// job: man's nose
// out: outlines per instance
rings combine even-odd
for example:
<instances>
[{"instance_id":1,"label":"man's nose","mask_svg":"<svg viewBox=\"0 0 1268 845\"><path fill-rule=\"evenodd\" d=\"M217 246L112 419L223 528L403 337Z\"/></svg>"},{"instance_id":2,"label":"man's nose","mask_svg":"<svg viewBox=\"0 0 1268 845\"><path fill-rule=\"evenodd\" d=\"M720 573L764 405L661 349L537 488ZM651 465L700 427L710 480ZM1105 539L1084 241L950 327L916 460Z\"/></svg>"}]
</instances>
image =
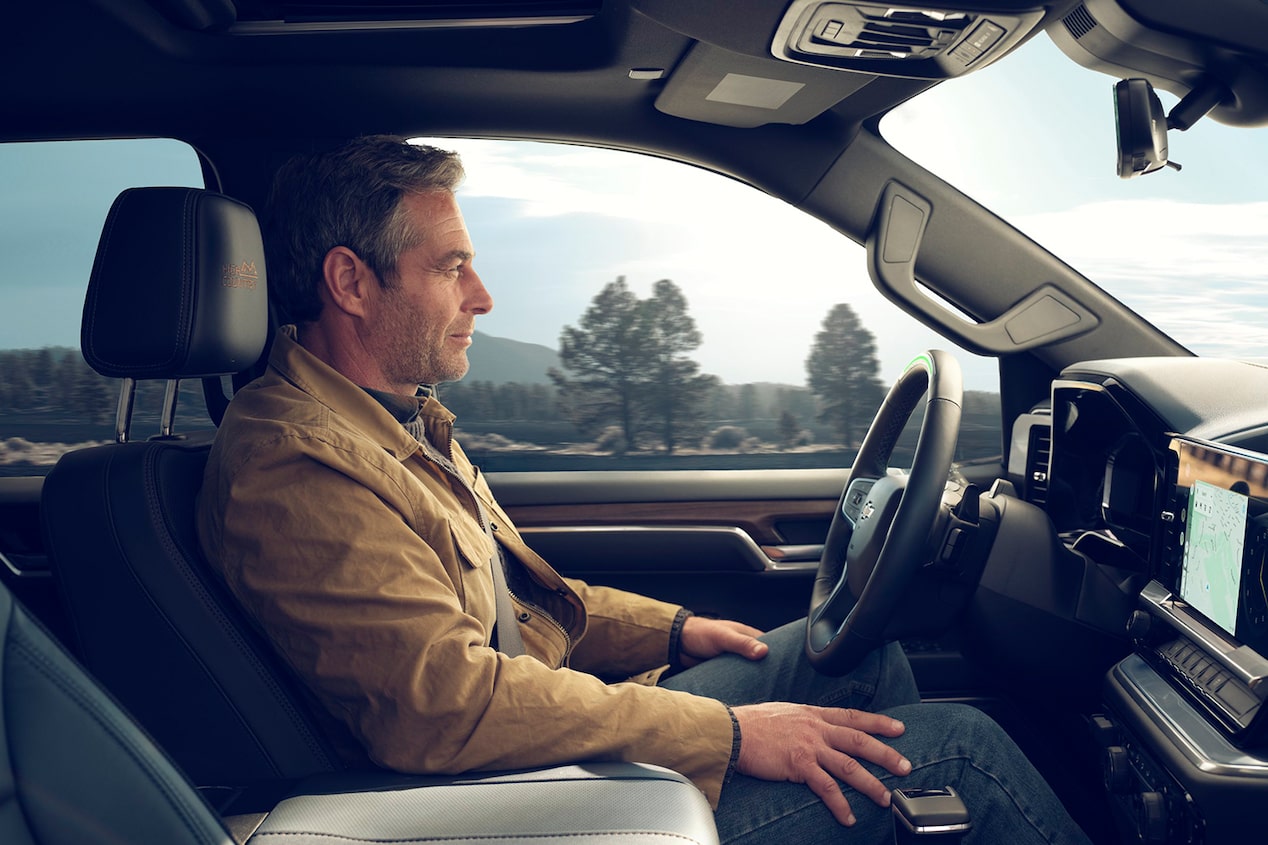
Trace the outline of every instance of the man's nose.
<instances>
[{"instance_id":1,"label":"man's nose","mask_svg":"<svg viewBox=\"0 0 1268 845\"><path fill-rule=\"evenodd\" d=\"M479 314L487 313L493 309L493 298L474 269L469 269L466 280L468 285L466 300L466 310Z\"/></svg>"}]
</instances>

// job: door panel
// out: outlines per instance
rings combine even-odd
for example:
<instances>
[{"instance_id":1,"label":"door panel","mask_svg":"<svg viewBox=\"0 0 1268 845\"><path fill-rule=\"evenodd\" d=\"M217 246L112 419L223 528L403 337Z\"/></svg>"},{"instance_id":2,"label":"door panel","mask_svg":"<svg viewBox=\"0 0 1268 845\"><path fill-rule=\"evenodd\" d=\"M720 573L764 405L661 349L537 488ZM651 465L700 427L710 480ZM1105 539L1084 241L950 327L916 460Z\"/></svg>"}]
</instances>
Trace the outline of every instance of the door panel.
<instances>
[{"instance_id":1,"label":"door panel","mask_svg":"<svg viewBox=\"0 0 1268 845\"><path fill-rule=\"evenodd\" d=\"M744 621L765 631L805 616L824 538L849 472L843 470L810 470L691 472L523 473L489 474L490 485L531 546L564 574L681 604L699 613ZM956 629L939 639L903 642L925 698L977 698L985 682L959 649Z\"/></svg>"},{"instance_id":2,"label":"door panel","mask_svg":"<svg viewBox=\"0 0 1268 845\"><path fill-rule=\"evenodd\" d=\"M842 470L755 471L615 473L523 473L490 475L489 483L530 544L562 573L594 583L619 587L688 606L697 613L734 618L767 629L804 616L821 545L848 471Z\"/></svg>"}]
</instances>

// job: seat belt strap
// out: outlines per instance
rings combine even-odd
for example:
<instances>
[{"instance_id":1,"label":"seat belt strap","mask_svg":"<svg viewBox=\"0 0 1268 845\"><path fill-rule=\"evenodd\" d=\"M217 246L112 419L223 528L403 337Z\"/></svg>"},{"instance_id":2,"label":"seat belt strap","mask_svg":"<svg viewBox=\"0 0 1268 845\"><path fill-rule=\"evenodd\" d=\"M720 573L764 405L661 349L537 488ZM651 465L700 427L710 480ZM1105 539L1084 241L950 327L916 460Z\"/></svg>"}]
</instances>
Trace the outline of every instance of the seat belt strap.
<instances>
[{"instance_id":1,"label":"seat belt strap","mask_svg":"<svg viewBox=\"0 0 1268 845\"><path fill-rule=\"evenodd\" d=\"M490 542L493 552L489 563L492 574L496 611L495 628L498 651L511 657L517 657L526 654L506 579L505 566L501 548L491 529L491 524L487 512L472 490L472 495L479 510L479 520Z\"/></svg>"},{"instance_id":2,"label":"seat belt strap","mask_svg":"<svg viewBox=\"0 0 1268 845\"><path fill-rule=\"evenodd\" d=\"M496 541L490 538L494 543L494 553L490 562L492 572L495 596L496 615L495 626L498 650L511 658L526 654L517 618L507 585L503 559Z\"/></svg>"}]
</instances>

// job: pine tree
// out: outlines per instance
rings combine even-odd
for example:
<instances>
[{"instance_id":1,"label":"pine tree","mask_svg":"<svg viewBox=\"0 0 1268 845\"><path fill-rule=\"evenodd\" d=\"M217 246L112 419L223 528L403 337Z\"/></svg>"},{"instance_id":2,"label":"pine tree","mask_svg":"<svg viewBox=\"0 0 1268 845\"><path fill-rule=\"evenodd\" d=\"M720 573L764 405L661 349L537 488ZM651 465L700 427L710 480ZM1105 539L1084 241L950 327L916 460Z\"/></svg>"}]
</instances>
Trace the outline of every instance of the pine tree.
<instances>
[{"instance_id":1,"label":"pine tree","mask_svg":"<svg viewBox=\"0 0 1268 845\"><path fill-rule=\"evenodd\" d=\"M716 377L699 373L699 364L688 357L702 342L681 290L669 279L656 282L651 298L643 301L630 291L624 277L618 277L595 297L576 327L565 326L560 339L560 359L564 370L551 370L550 377L559 390L559 406L582 431L593 436L612 423L619 427L627 445L634 447L640 434L651 433L672 453L704 413L704 406L718 382Z\"/></svg>"},{"instance_id":2,"label":"pine tree","mask_svg":"<svg viewBox=\"0 0 1268 845\"><path fill-rule=\"evenodd\" d=\"M672 454L681 440L703 416L708 395L718 384L717 377L699 373L699 364L686 356L700 346L702 339L688 310L687 302L680 289L671 280L661 280L654 285L652 298L644 303L644 316L651 360L649 390L645 398L651 428L656 431L667 452Z\"/></svg>"},{"instance_id":3,"label":"pine tree","mask_svg":"<svg viewBox=\"0 0 1268 845\"><path fill-rule=\"evenodd\" d=\"M884 388L877 375L878 365L874 335L862 325L854 311L848 304L841 303L834 306L823 322L821 331L817 333L806 363L809 389L822 400L819 420L833 424L845 446L858 445L884 396Z\"/></svg>"},{"instance_id":4,"label":"pine tree","mask_svg":"<svg viewBox=\"0 0 1268 845\"><path fill-rule=\"evenodd\" d=\"M571 376L553 368L548 374L560 392L560 402L574 423L583 433L594 434L610 421L619 425L628 444L634 444L637 431L639 394L645 383L648 360L639 298L629 290L623 276L603 288L580 319L578 327L565 326L560 339L560 361Z\"/></svg>"}]
</instances>

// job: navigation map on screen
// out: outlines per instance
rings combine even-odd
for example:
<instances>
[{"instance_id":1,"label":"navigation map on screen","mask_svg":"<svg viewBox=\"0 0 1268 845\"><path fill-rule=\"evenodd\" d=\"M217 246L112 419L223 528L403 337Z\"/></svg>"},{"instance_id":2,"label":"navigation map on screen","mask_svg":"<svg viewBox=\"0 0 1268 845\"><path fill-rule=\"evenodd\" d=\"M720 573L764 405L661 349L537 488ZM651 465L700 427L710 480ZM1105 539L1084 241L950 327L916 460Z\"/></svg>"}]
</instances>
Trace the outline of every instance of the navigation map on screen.
<instances>
[{"instance_id":1,"label":"navigation map on screen","mask_svg":"<svg viewBox=\"0 0 1268 845\"><path fill-rule=\"evenodd\" d=\"M1248 497L1202 481L1196 481L1191 489L1188 509L1180 594L1189 604L1230 633L1236 630L1239 590L1247 525Z\"/></svg>"}]
</instances>

